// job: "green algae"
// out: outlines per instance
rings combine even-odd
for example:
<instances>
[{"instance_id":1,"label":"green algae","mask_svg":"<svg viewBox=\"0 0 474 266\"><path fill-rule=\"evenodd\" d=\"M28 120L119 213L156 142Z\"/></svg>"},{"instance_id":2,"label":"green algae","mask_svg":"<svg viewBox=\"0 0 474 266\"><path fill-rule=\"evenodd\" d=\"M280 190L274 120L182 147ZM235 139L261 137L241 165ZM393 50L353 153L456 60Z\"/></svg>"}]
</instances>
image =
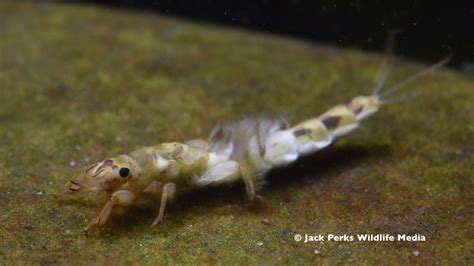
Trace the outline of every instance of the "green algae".
<instances>
[{"instance_id":1,"label":"green algae","mask_svg":"<svg viewBox=\"0 0 474 266\"><path fill-rule=\"evenodd\" d=\"M71 173L81 165L144 146L166 141L179 141L206 136L215 123L232 121L248 114L286 115L294 122L313 116L336 104L368 91L381 61L381 56L350 49L345 50L267 35L194 23L148 14L130 13L76 5L42 5L1 3L0 8L0 166L1 234L0 262L30 262L43 264L99 262L146 263L322 263L441 263L472 264L474 251L473 224L474 80L444 69L409 86L425 93L411 101L387 107L367 122L355 133L316 155L305 158L294 165L271 173L262 194L266 200L258 204L246 203L242 186L214 189L182 195L168 212L164 223L154 230L149 228L157 209L141 207L114 216L107 226L86 238L80 232L100 207L101 199L56 197ZM320 234L397 233L426 235L427 242L317 242L305 244L292 240L296 233ZM391 82L415 72L420 65L404 61L392 73Z\"/></svg>"}]
</instances>

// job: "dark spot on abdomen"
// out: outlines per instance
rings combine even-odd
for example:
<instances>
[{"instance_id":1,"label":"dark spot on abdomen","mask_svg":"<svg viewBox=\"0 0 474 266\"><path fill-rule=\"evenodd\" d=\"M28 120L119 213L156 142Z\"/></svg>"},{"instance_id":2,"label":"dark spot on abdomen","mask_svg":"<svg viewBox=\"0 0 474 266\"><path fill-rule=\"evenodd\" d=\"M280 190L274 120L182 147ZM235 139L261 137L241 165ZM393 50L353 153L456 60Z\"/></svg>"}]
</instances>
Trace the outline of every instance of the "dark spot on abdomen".
<instances>
[{"instance_id":1,"label":"dark spot on abdomen","mask_svg":"<svg viewBox=\"0 0 474 266\"><path fill-rule=\"evenodd\" d=\"M356 109L353 113L356 115L357 115L363 111L363 106L360 106L360 107Z\"/></svg>"},{"instance_id":2,"label":"dark spot on abdomen","mask_svg":"<svg viewBox=\"0 0 474 266\"><path fill-rule=\"evenodd\" d=\"M328 129L332 128L336 128L339 124L339 123L342 118L342 116L328 116L321 121Z\"/></svg>"},{"instance_id":3,"label":"dark spot on abdomen","mask_svg":"<svg viewBox=\"0 0 474 266\"><path fill-rule=\"evenodd\" d=\"M302 128L304 129L300 129L293 132L293 134L295 137L299 137L304 135L308 135L312 132L310 131L312 130L308 129Z\"/></svg>"}]
</instances>

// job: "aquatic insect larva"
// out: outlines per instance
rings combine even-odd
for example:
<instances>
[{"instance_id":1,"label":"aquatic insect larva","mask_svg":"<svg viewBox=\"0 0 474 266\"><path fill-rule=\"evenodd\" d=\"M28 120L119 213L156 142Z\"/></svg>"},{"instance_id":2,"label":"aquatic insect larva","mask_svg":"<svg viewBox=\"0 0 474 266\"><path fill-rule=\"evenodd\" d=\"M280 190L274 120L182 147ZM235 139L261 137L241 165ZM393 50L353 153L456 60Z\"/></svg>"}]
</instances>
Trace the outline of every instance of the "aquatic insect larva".
<instances>
[{"instance_id":1,"label":"aquatic insect larva","mask_svg":"<svg viewBox=\"0 0 474 266\"><path fill-rule=\"evenodd\" d=\"M193 189L232 183L241 179L245 185L246 196L251 202L257 198L258 185L267 171L273 168L285 166L295 161L301 156L316 152L330 145L334 140L355 130L361 121L378 111L384 104L403 100L412 95L408 94L396 97L389 97L398 89L422 75L447 64L448 58L428 67L382 92L381 90L389 70L387 62L379 75L372 95L355 97L345 105L337 105L319 116L289 127L283 119L247 118L239 122L223 126L217 126L210 135L209 140L193 140L183 143L171 142L143 148L124 155L107 159L89 166L71 178L65 189L66 193L76 194L88 192L97 193L104 191L111 195L100 212L84 229L86 235L91 229L105 224L115 206L130 206L137 198L147 193L152 194L160 198L159 214L150 226L154 227L162 221L167 203L174 198L176 192L185 188Z\"/></svg>"}]
</instances>

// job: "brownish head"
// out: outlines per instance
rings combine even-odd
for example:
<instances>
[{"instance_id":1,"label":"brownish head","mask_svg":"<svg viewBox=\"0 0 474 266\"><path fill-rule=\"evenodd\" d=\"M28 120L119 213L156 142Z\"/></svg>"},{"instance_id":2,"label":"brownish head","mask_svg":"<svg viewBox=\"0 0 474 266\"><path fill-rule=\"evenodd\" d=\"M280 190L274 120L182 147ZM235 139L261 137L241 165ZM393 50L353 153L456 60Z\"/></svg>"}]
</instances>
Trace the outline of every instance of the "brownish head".
<instances>
[{"instance_id":1,"label":"brownish head","mask_svg":"<svg viewBox=\"0 0 474 266\"><path fill-rule=\"evenodd\" d=\"M118 157L105 160L99 163L87 166L82 170L74 175L66 185L65 189L65 193L73 193L92 192L96 193L104 191L108 192L112 192L118 189L132 177L134 173L134 167L131 158L125 155L123 155Z\"/></svg>"}]
</instances>

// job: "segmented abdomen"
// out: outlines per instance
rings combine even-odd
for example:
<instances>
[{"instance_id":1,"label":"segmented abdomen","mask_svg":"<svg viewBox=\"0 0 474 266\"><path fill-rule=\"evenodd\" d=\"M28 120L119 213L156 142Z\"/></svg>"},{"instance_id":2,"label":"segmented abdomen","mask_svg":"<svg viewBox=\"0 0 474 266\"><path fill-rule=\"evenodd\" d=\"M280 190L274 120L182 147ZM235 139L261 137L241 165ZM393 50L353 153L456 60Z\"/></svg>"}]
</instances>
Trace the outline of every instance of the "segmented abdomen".
<instances>
[{"instance_id":1,"label":"segmented abdomen","mask_svg":"<svg viewBox=\"0 0 474 266\"><path fill-rule=\"evenodd\" d=\"M275 132L275 133L268 136L265 147L265 153L264 160L268 162L273 167L285 166L295 161L302 155L310 154L318 151L331 144L333 140L349 133L358 127L359 121L353 111L344 105L339 105L332 108L317 118L313 118L302 122L288 129Z\"/></svg>"},{"instance_id":2,"label":"segmented abdomen","mask_svg":"<svg viewBox=\"0 0 474 266\"><path fill-rule=\"evenodd\" d=\"M250 163L256 172L262 174L275 167L285 166L297 160L300 156L316 152L331 144L335 139L349 133L358 127L359 123L357 115L358 110L354 111L346 105L339 105L332 108L318 117L306 120L290 128L283 123L281 119L272 120L265 118L247 118L241 121L228 125L216 127L211 134L207 148L207 152L213 152L221 156L225 157L225 160L234 160L240 162L245 161Z\"/></svg>"}]
</instances>

